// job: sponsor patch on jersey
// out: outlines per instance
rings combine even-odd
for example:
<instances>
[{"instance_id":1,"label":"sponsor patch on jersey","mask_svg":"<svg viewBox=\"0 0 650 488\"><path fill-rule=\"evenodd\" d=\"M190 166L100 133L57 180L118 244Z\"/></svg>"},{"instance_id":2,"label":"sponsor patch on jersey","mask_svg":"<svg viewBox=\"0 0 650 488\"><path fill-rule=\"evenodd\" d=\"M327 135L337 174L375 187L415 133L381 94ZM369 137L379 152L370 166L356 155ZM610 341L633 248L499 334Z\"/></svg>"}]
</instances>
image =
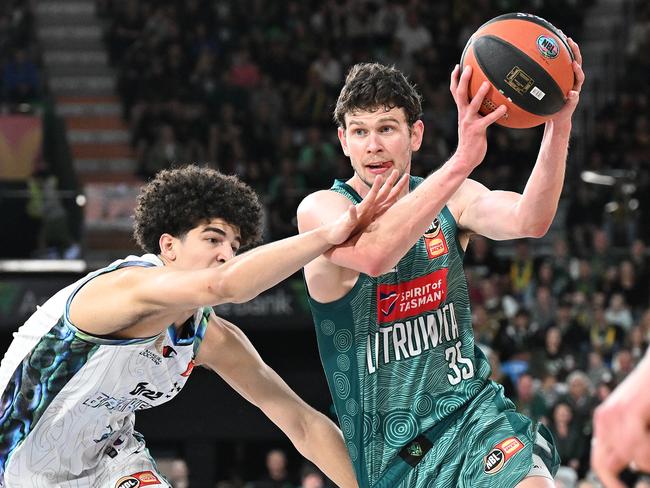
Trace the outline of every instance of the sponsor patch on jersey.
<instances>
[{"instance_id":1,"label":"sponsor patch on jersey","mask_svg":"<svg viewBox=\"0 0 650 488\"><path fill-rule=\"evenodd\" d=\"M418 315L425 312L437 309L446 300L447 284L446 280L448 269L444 268L427 275L407 282L396 284L380 284L377 289L378 317L379 325Z\"/></svg>"},{"instance_id":2,"label":"sponsor patch on jersey","mask_svg":"<svg viewBox=\"0 0 650 488\"><path fill-rule=\"evenodd\" d=\"M114 488L138 488L153 485L160 485L161 483L159 479L152 471L145 471L136 473L120 478Z\"/></svg>"},{"instance_id":3,"label":"sponsor patch on jersey","mask_svg":"<svg viewBox=\"0 0 650 488\"><path fill-rule=\"evenodd\" d=\"M430 228L424 233L424 237L427 238L432 238L437 237L437 236L440 232L441 227L440 220L436 217L433 221Z\"/></svg>"},{"instance_id":4,"label":"sponsor patch on jersey","mask_svg":"<svg viewBox=\"0 0 650 488\"><path fill-rule=\"evenodd\" d=\"M513 456L524 448L524 444L516 437L510 437L499 443L495 446L492 449L484 459L484 472L487 474L497 474Z\"/></svg>"},{"instance_id":5,"label":"sponsor patch on jersey","mask_svg":"<svg viewBox=\"0 0 650 488\"><path fill-rule=\"evenodd\" d=\"M434 259L448 253L448 246L444 235L441 231L441 225L439 220L436 216L431 226L423 235L429 259Z\"/></svg>"},{"instance_id":6,"label":"sponsor patch on jersey","mask_svg":"<svg viewBox=\"0 0 650 488\"><path fill-rule=\"evenodd\" d=\"M169 358L174 356L178 354L177 353L176 350L171 347L172 346L164 346L162 350L162 354L164 358Z\"/></svg>"},{"instance_id":7,"label":"sponsor patch on jersey","mask_svg":"<svg viewBox=\"0 0 650 488\"><path fill-rule=\"evenodd\" d=\"M402 448L398 454L405 462L414 467L422 460L425 455L433 446L432 442L421 434L408 444Z\"/></svg>"}]
</instances>

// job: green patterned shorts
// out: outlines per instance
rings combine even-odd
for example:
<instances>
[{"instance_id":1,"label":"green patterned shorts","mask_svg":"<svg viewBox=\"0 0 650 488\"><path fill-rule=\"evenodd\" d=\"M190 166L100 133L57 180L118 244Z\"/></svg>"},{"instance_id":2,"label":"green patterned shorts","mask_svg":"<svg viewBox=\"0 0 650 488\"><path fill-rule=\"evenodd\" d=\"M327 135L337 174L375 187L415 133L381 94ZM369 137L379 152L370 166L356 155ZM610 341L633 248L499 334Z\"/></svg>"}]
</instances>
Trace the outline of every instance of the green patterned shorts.
<instances>
[{"instance_id":1,"label":"green patterned shorts","mask_svg":"<svg viewBox=\"0 0 650 488\"><path fill-rule=\"evenodd\" d=\"M505 397L501 386L491 382L483 390L462 413L440 428L433 427L422 439L425 449L432 446L419 461L416 456L423 451L417 439L402 450L402 457L395 458L382 477L372 488L512 488L530 474L556 474L560 461L551 433L542 424L535 425L528 417L516 412L513 403Z\"/></svg>"}]
</instances>

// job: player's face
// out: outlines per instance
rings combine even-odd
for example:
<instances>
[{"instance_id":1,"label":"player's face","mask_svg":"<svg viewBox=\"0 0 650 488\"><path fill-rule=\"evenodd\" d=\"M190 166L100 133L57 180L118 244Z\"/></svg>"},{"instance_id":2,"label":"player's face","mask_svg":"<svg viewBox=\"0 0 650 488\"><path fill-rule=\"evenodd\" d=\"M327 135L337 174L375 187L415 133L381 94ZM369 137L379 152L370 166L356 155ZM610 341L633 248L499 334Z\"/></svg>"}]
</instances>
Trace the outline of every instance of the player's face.
<instances>
[{"instance_id":1,"label":"player's face","mask_svg":"<svg viewBox=\"0 0 650 488\"><path fill-rule=\"evenodd\" d=\"M356 176L366 185L370 187L377 175L388 176L393 169L397 170L400 176L410 171L411 156L413 152L418 150L421 145L424 127L422 121L418 120L409 128L403 108L393 108L389 110L379 109L373 112L367 111L361 111L345 114L346 129L339 128L338 135L345 155L349 157Z\"/></svg>"},{"instance_id":2,"label":"player's face","mask_svg":"<svg viewBox=\"0 0 650 488\"><path fill-rule=\"evenodd\" d=\"M235 256L240 246L241 239L239 229L220 218L216 218L198 226L189 231L183 238L178 240L177 244L176 263L186 269L197 269L217 266L224 263Z\"/></svg>"}]
</instances>

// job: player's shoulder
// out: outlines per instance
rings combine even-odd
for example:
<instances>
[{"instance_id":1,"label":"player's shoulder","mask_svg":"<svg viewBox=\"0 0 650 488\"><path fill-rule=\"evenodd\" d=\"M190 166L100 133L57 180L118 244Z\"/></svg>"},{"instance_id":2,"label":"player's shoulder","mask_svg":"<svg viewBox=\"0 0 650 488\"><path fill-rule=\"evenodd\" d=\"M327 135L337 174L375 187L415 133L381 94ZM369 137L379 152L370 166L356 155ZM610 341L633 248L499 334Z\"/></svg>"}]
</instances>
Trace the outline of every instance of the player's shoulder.
<instances>
[{"instance_id":1,"label":"player's shoulder","mask_svg":"<svg viewBox=\"0 0 650 488\"><path fill-rule=\"evenodd\" d=\"M320 190L306 196L299 205L297 211L297 218L299 231L302 232L313 229L321 225L335 220L350 207L354 204L343 195L330 190Z\"/></svg>"},{"instance_id":2,"label":"player's shoulder","mask_svg":"<svg viewBox=\"0 0 650 488\"><path fill-rule=\"evenodd\" d=\"M306 196L299 205L297 210L299 217L302 215L325 215L329 213L340 214L354 203L343 195L334 191L329 190L320 190Z\"/></svg>"}]
</instances>

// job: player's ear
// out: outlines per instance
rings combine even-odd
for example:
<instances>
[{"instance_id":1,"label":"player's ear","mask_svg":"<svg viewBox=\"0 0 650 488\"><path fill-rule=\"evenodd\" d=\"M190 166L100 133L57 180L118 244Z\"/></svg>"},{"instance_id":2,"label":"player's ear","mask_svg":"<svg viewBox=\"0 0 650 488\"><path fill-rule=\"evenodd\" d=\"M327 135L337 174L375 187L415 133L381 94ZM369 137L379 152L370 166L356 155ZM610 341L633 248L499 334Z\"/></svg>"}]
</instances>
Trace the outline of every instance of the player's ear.
<instances>
[{"instance_id":1,"label":"player's ear","mask_svg":"<svg viewBox=\"0 0 650 488\"><path fill-rule=\"evenodd\" d=\"M167 233L161 235L159 242L159 246L161 251L161 255L173 262L176 258L175 243L176 239L171 235Z\"/></svg>"},{"instance_id":2,"label":"player's ear","mask_svg":"<svg viewBox=\"0 0 650 488\"><path fill-rule=\"evenodd\" d=\"M349 157L349 151L348 149L346 135L345 130L343 127L339 127L337 131L338 138L340 142L343 152L345 156Z\"/></svg>"},{"instance_id":3,"label":"player's ear","mask_svg":"<svg viewBox=\"0 0 650 488\"><path fill-rule=\"evenodd\" d=\"M414 122L410 129L411 137L411 148L414 152L418 150L421 146L423 138L424 128L424 124L422 120L418 120Z\"/></svg>"}]
</instances>

